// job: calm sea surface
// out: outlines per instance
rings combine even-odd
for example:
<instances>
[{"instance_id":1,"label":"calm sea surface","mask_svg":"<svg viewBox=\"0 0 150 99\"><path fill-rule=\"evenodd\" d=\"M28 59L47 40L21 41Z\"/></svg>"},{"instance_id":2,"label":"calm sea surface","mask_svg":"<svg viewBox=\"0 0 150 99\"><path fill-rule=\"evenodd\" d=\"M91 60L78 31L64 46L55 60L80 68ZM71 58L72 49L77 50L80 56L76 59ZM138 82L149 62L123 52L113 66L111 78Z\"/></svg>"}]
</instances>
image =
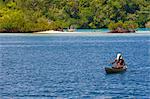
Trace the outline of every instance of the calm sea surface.
<instances>
[{"instance_id":1,"label":"calm sea surface","mask_svg":"<svg viewBox=\"0 0 150 99\"><path fill-rule=\"evenodd\" d=\"M115 99L122 98L136 98L143 99L145 98L150 99L150 36L116 36L112 37L102 36L92 37L88 36L84 37L76 36L8 36L0 36L0 99L44 99L57 98L64 99L62 98L85 99L100 99L111 98ZM128 66L128 70L126 72L119 74L111 74L109 75L104 72L104 67L111 66L110 62L112 62L115 57L117 52L122 52L126 62Z\"/></svg>"}]
</instances>

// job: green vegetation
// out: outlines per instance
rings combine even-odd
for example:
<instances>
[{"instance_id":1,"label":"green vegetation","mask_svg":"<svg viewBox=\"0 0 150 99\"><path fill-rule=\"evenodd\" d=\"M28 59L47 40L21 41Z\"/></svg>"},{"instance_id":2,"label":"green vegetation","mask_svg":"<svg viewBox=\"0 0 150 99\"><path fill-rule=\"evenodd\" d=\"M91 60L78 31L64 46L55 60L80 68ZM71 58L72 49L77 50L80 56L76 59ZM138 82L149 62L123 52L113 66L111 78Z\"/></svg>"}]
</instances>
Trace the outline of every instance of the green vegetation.
<instances>
[{"instance_id":1,"label":"green vegetation","mask_svg":"<svg viewBox=\"0 0 150 99\"><path fill-rule=\"evenodd\" d=\"M134 31L138 28L138 24L133 21L125 21L124 23L121 21L115 23L113 22L108 25L108 27L109 29L113 31L111 32L116 32L114 33L119 32L136 32Z\"/></svg>"},{"instance_id":2,"label":"green vegetation","mask_svg":"<svg viewBox=\"0 0 150 99\"><path fill-rule=\"evenodd\" d=\"M150 21L146 23L145 26L148 28L150 28Z\"/></svg>"},{"instance_id":3,"label":"green vegetation","mask_svg":"<svg viewBox=\"0 0 150 99\"><path fill-rule=\"evenodd\" d=\"M56 30L64 28L68 28L70 25L74 25L77 28L104 28L108 27L112 30L117 28L118 27L129 30L133 30L137 28L138 26L141 27L150 27L149 23L150 21L150 0L0 0L0 32L27 32L40 31L47 30L51 29Z\"/></svg>"}]
</instances>

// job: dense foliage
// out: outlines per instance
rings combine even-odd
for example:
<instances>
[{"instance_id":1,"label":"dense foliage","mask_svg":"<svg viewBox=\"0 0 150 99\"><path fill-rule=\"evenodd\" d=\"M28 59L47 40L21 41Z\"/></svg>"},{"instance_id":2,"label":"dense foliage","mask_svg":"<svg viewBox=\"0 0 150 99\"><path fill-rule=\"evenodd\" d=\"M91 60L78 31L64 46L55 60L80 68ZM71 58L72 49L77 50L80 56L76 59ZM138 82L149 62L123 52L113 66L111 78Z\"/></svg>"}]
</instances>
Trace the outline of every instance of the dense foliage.
<instances>
[{"instance_id":1,"label":"dense foliage","mask_svg":"<svg viewBox=\"0 0 150 99\"><path fill-rule=\"evenodd\" d=\"M111 30L111 32L116 32L114 33L119 32L136 32L134 31L138 28L138 24L133 21L124 21L126 22L118 21L120 22L115 22L117 23L113 22L108 25L109 30Z\"/></svg>"},{"instance_id":2,"label":"dense foliage","mask_svg":"<svg viewBox=\"0 0 150 99\"><path fill-rule=\"evenodd\" d=\"M150 18L150 0L0 0L0 31L5 32L26 32L39 31L53 29L55 30L63 28L67 28L71 25L73 25L77 28L101 28L108 27L108 24L111 29L111 25L114 23L122 22L130 25L130 29L132 24L131 22L137 26L142 27L149 26ZM126 25L125 28L127 27Z\"/></svg>"}]
</instances>

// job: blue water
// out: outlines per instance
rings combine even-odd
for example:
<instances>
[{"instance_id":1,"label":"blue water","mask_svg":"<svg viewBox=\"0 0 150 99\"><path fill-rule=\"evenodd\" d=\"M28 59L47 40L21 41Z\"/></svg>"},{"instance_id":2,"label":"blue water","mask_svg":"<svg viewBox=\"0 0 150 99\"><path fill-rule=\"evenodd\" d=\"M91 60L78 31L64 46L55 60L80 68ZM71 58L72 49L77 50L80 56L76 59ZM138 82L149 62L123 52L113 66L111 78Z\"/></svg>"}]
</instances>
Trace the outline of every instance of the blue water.
<instances>
[{"instance_id":1,"label":"blue water","mask_svg":"<svg viewBox=\"0 0 150 99\"><path fill-rule=\"evenodd\" d=\"M136 30L141 31L150 31L150 28L139 28Z\"/></svg>"},{"instance_id":2,"label":"blue water","mask_svg":"<svg viewBox=\"0 0 150 99\"><path fill-rule=\"evenodd\" d=\"M104 36L94 37L84 37L76 36L72 37L70 36L64 37L56 36L0 36L0 56L1 54L0 63L0 99L44 99L57 98L64 99L62 98L85 99L102 99L107 98L111 99L126 98L130 99L133 98L140 98L138 99L150 98L150 37L142 36L135 36L108 37ZM122 52L126 62L128 66L128 70L126 72L118 74L106 74L103 67L111 66L110 62L112 62L115 57L117 52Z\"/></svg>"},{"instance_id":3,"label":"blue water","mask_svg":"<svg viewBox=\"0 0 150 99\"><path fill-rule=\"evenodd\" d=\"M77 29L76 32L109 32L109 29L105 28L101 29Z\"/></svg>"},{"instance_id":4,"label":"blue water","mask_svg":"<svg viewBox=\"0 0 150 99\"><path fill-rule=\"evenodd\" d=\"M111 31L107 28L104 28L100 29L76 29L76 32L107 32ZM138 28L137 31L150 31L150 28ZM66 29L65 31L67 31Z\"/></svg>"}]
</instances>

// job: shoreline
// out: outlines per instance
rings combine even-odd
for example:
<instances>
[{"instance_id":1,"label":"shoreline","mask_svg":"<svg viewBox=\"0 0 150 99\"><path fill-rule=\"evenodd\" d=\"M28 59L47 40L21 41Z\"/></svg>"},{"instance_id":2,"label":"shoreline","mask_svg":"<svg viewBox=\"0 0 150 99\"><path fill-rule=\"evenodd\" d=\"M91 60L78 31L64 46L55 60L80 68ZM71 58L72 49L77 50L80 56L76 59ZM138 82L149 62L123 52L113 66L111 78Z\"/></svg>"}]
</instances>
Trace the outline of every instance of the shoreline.
<instances>
[{"instance_id":1,"label":"shoreline","mask_svg":"<svg viewBox=\"0 0 150 99\"><path fill-rule=\"evenodd\" d=\"M150 36L150 31L138 31L134 33L115 33L101 32L68 32L64 31L66 32L56 31L51 30L49 31L36 32L32 33L0 33L0 36Z\"/></svg>"}]
</instances>

